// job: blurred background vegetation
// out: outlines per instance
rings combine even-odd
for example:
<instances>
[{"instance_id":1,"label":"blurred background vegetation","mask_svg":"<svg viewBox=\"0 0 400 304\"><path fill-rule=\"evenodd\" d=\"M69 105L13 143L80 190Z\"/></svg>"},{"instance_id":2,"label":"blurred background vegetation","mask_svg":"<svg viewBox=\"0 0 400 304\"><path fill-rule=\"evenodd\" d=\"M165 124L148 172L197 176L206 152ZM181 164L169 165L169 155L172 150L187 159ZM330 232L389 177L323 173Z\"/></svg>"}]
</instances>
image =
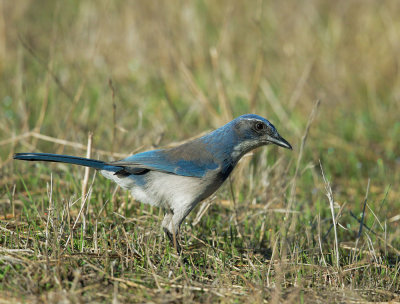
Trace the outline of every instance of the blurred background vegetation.
<instances>
[{"instance_id":1,"label":"blurred background vegetation","mask_svg":"<svg viewBox=\"0 0 400 304\"><path fill-rule=\"evenodd\" d=\"M332 188L337 212L340 212L339 243L356 242L369 179L368 206L362 219L373 232L361 243L384 253L382 260L392 284L387 283L381 274L372 285L370 272L354 275L360 280L337 280L333 287L349 286L393 292L399 289L400 205L400 3L396 1L265 1L212 1L204 0L182 1L152 1L70 0L14 1L0 0L0 208L3 226L24 222L23 229L44 230L39 223L33 229L31 221L50 204L46 192L50 174L61 167L54 179L54 194L60 203L79 197L83 168L12 162L14 152L49 152L85 156L88 133L93 132L93 158L116 159L132 153L175 143L213 129L244 113L255 113L268 118L294 147L293 153L272 147L257 150L252 157L245 157L229 182L212 200L212 205L196 227L189 226L197 211L193 212L187 226L189 244L197 234L206 244L215 231L238 234L238 240L228 246L258 252L273 251L275 240L281 241L279 258L284 259L284 244L288 244L291 260L294 248L306 249L317 244L315 225L320 215L323 236L331 227L330 211L319 164L320 160ZM126 202L125 217L154 215L140 224L151 229L162 216L158 211L131 201L123 191L118 191L114 211ZM101 202L110 200L115 187L99 177L94 183L91 207L101 211ZM141 277L148 289L138 301L146 299L156 285L150 272L151 266L145 257ZM259 282L255 270L245 277L263 292L259 299L278 299L270 289L263 289L265 277ZM321 101L304 146L304 154L299 158L301 142L312 110L317 100ZM229 294L238 300L250 290L238 269L236 285L244 286L244 294ZM205 295L177 294L170 299L203 300ZM20 283L15 275L2 290L16 291ZM347 257L351 251L342 246L340 253L342 266L351 264ZM159 279L169 281L167 271L154 261ZM164 242L157 227L152 240L162 244L159 254L163 254ZM241 256L241 250L226 253L225 246L212 244L232 258ZM3 248L19 248L18 242L10 243L5 235L2 240ZM333 248L333 232L325 238L323 248ZM295 220L292 229L280 230L290 218ZM290 215L266 210L285 210L289 205L294 213ZM115 222L113 211L106 208L106 217ZM72 215L76 217L80 207L72 206ZM308 255L308 263L321 265ZM280 269L285 277L292 270ZM375 274L384 268L370 270ZM298 175L294 178L298 161ZM265 257L272 260L271 253Z\"/></svg>"}]
</instances>

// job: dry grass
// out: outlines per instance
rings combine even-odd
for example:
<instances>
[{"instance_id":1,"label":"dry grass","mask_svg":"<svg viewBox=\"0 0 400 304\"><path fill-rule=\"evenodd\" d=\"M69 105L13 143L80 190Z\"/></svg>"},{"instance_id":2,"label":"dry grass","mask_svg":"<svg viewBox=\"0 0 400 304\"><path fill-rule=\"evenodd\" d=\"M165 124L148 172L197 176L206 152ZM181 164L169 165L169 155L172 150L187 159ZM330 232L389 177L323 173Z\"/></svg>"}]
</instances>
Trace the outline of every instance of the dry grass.
<instances>
[{"instance_id":1,"label":"dry grass","mask_svg":"<svg viewBox=\"0 0 400 304\"><path fill-rule=\"evenodd\" d=\"M256 1L96 1L21 1L17 4L3 0L0 4L0 233L0 302L255 302L333 302L400 301L400 124L399 120L400 106L400 4L396 1ZM219 192L193 211L183 229L184 258L177 257L159 229L162 215L159 210L136 202L126 193L92 172L85 176L84 169L65 165L12 162L14 152L52 152L86 156L89 133L93 132L91 153L93 158L114 159L135 152L175 143L219 126L236 116L249 112L266 116L295 147L293 153L272 147L260 149L245 157ZM313 121L309 118L316 100L322 101Z\"/></svg>"}]
</instances>

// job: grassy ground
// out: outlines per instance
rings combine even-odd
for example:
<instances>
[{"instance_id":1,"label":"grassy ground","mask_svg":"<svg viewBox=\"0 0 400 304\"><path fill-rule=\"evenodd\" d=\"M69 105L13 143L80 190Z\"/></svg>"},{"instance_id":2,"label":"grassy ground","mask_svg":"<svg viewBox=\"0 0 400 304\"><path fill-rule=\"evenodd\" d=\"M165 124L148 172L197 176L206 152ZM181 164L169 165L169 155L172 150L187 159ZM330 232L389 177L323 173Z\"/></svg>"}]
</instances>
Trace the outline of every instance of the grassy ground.
<instances>
[{"instance_id":1,"label":"grassy ground","mask_svg":"<svg viewBox=\"0 0 400 304\"><path fill-rule=\"evenodd\" d=\"M0 1L0 302L245 302L335 302L400 301L400 18L400 5L398 1L189 1L39 1ZM245 157L221 189L193 211L182 228L183 259L175 254L160 229L161 211L135 201L131 196L91 170L86 178L84 168L58 164L16 162L11 159L14 152L50 152L86 156L89 133L93 132L91 157L107 160L178 142L217 127L242 113L256 113L268 118L294 147L293 152L274 147L262 148Z\"/></svg>"}]
</instances>

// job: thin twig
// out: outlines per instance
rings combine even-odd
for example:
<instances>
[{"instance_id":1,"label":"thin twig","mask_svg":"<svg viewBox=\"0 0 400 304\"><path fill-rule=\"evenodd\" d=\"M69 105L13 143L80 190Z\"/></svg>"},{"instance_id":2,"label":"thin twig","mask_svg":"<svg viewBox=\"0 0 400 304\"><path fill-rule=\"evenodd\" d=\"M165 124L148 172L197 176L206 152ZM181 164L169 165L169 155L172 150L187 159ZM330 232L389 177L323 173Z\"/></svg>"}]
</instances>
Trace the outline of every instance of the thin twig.
<instances>
[{"instance_id":1,"label":"thin twig","mask_svg":"<svg viewBox=\"0 0 400 304\"><path fill-rule=\"evenodd\" d=\"M296 187L296 183L299 173L300 165L303 155L306 142L312 122L313 122L317 113L318 108L320 104L320 100L318 99L315 103L313 108L308 119L308 120L304 134L302 137L301 143L297 160L295 173L293 177L288 206L287 207L288 212L289 214L289 209L290 211L294 202L294 199ZM286 217L289 215L287 214L286 213Z\"/></svg>"},{"instance_id":2,"label":"thin twig","mask_svg":"<svg viewBox=\"0 0 400 304\"><path fill-rule=\"evenodd\" d=\"M326 194L328 198L330 206L332 216L332 220L334 227L335 243L334 252L336 259L336 267L339 267L339 250L337 234L337 226L335 216L334 203L333 194L330 185L325 176L322 166L321 161L319 161L322 175L325 185Z\"/></svg>"},{"instance_id":3,"label":"thin twig","mask_svg":"<svg viewBox=\"0 0 400 304\"><path fill-rule=\"evenodd\" d=\"M84 177L82 181L82 199L85 198L87 191L87 187L89 178L90 168L85 166ZM88 138L87 151L86 156L87 158L91 158L92 143L93 133L89 131Z\"/></svg>"},{"instance_id":4,"label":"thin twig","mask_svg":"<svg viewBox=\"0 0 400 304\"><path fill-rule=\"evenodd\" d=\"M366 208L367 201L369 192L370 184L370 179L368 179L367 189L366 190L366 194L364 198L363 210L361 219L360 224L359 230L355 244L355 250L353 258L353 263L357 254L357 250L359 241L362 234L362 229L364 225L365 212Z\"/></svg>"}]
</instances>

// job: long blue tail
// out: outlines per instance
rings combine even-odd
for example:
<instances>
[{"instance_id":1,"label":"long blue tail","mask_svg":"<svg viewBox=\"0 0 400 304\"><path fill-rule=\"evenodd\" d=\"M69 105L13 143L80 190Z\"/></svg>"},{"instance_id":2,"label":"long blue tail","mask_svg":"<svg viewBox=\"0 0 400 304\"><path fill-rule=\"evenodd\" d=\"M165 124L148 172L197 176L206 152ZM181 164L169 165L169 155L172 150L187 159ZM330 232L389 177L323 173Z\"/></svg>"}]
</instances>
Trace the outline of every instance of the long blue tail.
<instances>
[{"instance_id":1,"label":"long blue tail","mask_svg":"<svg viewBox=\"0 0 400 304\"><path fill-rule=\"evenodd\" d=\"M102 161L91 159L72 156L66 155L53 154L43 153L17 153L14 155L14 159L30 161L38 161L57 162L66 163L84 166L94 168L98 170L102 170L115 171L118 167L108 165Z\"/></svg>"}]
</instances>

